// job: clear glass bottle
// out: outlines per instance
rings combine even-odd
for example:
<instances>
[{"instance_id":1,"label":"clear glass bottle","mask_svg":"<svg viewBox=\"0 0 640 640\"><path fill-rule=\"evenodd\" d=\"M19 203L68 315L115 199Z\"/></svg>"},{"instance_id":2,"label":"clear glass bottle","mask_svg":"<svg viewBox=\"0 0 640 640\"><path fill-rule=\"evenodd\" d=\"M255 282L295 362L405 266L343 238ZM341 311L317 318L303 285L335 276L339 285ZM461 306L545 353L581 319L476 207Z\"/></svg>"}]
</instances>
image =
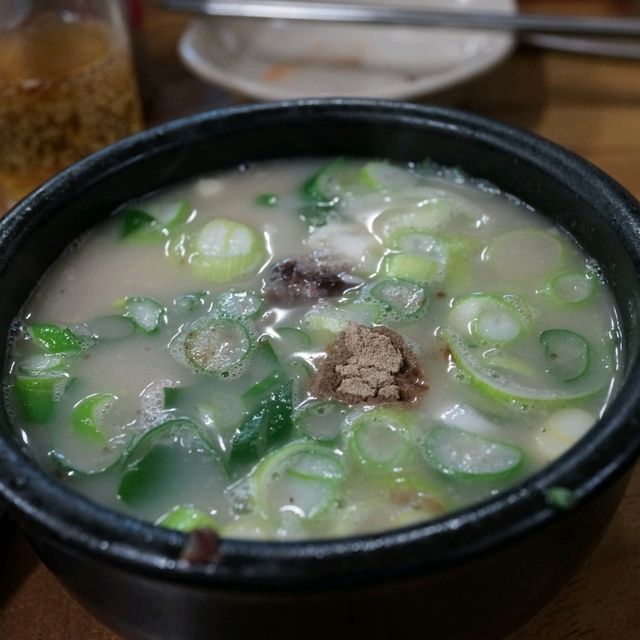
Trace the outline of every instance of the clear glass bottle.
<instances>
[{"instance_id":1,"label":"clear glass bottle","mask_svg":"<svg viewBox=\"0 0 640 640\"><path fill-rule=\"evenodd\" d=\"M9 206L49 177L80 158L140 129L142 125L139 96L132 65L128 33L120 0L2 0L4 7L0 12L0 211Z\"/></svg>"}]
</instances>

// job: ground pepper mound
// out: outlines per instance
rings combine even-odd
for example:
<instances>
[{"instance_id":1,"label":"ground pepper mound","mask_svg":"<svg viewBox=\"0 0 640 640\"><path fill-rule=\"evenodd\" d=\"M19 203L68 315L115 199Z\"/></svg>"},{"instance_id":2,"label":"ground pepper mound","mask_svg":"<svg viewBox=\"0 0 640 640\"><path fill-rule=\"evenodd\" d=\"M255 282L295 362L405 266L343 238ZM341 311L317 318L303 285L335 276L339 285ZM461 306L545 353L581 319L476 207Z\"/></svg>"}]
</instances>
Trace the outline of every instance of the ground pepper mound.
<instances>
[{"instance_id":1,"label":"ground pepper mound","mask_svg":"<svg viewBox=\"0 0 640 640\"><path fill-rule=\"evenodd\" d=\"M327 348L327 355L320 366L312 384L311 393L320 398L335 399L351 404L374 404L407 401L413 401L428 388L424 380L424 373L415 355L400 334L386 327L367 327L350 323Z\"/></svg>"}]
</instances>

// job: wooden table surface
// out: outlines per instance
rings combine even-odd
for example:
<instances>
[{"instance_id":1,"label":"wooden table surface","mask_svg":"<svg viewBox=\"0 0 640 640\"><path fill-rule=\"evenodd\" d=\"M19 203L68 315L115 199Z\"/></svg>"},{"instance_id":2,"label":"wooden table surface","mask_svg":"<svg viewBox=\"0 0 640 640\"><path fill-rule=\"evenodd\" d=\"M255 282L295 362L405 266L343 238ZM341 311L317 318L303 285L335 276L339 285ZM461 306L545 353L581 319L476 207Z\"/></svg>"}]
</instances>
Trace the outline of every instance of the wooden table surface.
<instances>
[{"instance_id":1,"label":"wooden table surface","mask_svg":"<svg viewBox=\"0 0 640 640\"><path fill-rule=\"evenodd\" d=\"M543 135L575 151L607 171L633 193L640 197L640 62L600 59L522 49L501 67L466 87L456 106L492 116ZM606 534L580 571L544 609L506 640L624 640L640 638L640 468L637 468L623 501ZM5 550L0 549L0 639L5 640L116 640L116 636L98 623L66 594L58 582L37 559L20 534L14 532ZM175 56L175 43L185 21L180 17L165 14L147 6L145 40L148 70L145 75L152 85L149 118L150 123L228 102L230 98L221 91L208 87L187 74ZM529 0L521 3L522 9L606 12L624 12L631 9L631 2L588 0L558 2Z\"/></svg>"}]
</instances>

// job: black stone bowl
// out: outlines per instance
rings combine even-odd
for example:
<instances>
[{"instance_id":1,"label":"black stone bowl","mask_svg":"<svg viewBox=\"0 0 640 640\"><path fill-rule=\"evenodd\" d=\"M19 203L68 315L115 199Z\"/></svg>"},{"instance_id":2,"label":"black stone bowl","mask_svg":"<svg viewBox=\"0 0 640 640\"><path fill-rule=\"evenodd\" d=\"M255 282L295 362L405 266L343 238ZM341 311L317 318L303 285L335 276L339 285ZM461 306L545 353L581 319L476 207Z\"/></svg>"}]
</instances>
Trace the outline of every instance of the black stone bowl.
<instances>
[{"instance_id":1,"label":"black stone bowl","mask_svg":"<svg viewBox=\"0 0 640 640\"><path fill-rule=\"evenodd\" d=\"M535 136L484 118L452 110L376 101L335 99L298 101L236 108L196 116L139 134L77 163L25 199L0 223L0 344L5 345L9 326L40 277L73 239L107 216L123 202L197 175L251 161L310 156L375 156L404 161L428 157L494 183L540 210L573 234L601 266L616 295L626 341L623 359L627 380L595 429L556 462L500 496L436 521L376 535L345 539L286 543L222 540L216 562L196 564L179 560L187 537L110 511L74 493L42 472L14 436L5 410L0 411L0 495L10 505L45 563L92 613L128 638L204 639L287 638L405 637L459 640L495 638L524 621L564 582L599 538L620 499L640 448L638 417L640 378L640 205L623 188L587 162ZM576 507L562 511L545 501L548 488L562 486L575 493Z\"/></svg>"}]
</instances>

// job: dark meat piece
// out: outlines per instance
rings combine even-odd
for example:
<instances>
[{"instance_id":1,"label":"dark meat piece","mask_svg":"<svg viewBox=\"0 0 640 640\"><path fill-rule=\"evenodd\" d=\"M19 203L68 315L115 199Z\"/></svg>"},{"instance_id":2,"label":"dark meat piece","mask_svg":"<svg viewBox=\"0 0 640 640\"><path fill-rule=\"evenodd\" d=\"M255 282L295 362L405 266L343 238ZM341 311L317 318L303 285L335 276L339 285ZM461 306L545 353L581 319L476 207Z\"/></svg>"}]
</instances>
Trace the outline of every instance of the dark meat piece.
<instances>
[{"instance_id":1,"label":"dark meat piece","mask_svg":"<svg viewBox=\"0 0 640 640\"><path fill-rule=\"evenodd\" d=\"M346 272L349 268L344 265L337 265L313 256L309 256L298 259L286 259L274 265L265 289L265 297L274 303L291 304L301 299L316 299L341 295L345 290L352 287L356 284Z\"/></svg>"},{"instance_id":2,"label":"dark meat piece","mask_svg":"<svg viewBox=\"0 0 640 640\"><path fill-rule=\"evenodd\" d=\"M197 529L191 532L179 558L195 564L217 563L220 559L220 538L213 530L204 528L205 529Z\"/></svg>"}]
</instances>

